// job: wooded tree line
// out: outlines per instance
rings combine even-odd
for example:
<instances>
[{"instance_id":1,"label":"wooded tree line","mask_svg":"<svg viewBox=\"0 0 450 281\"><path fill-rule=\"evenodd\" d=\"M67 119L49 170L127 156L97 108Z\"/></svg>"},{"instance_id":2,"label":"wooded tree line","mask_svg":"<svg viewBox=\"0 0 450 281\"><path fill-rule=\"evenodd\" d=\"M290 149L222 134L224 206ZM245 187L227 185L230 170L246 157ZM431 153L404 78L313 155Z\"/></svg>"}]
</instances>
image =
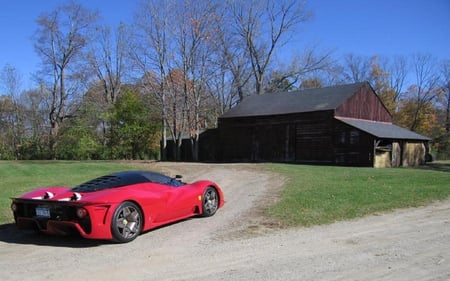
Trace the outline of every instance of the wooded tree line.
<instances>
[{"instance_id":1,"label":"wooded tree line","mask_svg":"<svg viewBox=\"0 0 450 281\"><path fill-rule=\"evenodd\" d=\"M33 87L25 90L24 86L29 84L13 65L5 65L0 73L0 159L166 159L164 148L169 140L175 143L173 155L180 156L181 139L189 139L194 153L192 159L197 159L199 134L205 129L215 127L219 116L249 95L289 90L321 87L352 82L369 81L393 116L395 123L433 138L432 149L441 158L448 158L450 153L450 61L439 61L428 53L389 58L377 56L366 57L352 54L337 58L331 51L322 50L317 46L296 48L298 53L286 54L284 47L292 43L297 28L309 20L311 14L304 2L292 0L280 1L217 1L171 0L167 1L145 0L137 6L133 22L121 24L113 28L103 23L100 14L72 1L38 17L33 43L41 62L39 71L33 74Z\"/></svg>"}]
</instances>

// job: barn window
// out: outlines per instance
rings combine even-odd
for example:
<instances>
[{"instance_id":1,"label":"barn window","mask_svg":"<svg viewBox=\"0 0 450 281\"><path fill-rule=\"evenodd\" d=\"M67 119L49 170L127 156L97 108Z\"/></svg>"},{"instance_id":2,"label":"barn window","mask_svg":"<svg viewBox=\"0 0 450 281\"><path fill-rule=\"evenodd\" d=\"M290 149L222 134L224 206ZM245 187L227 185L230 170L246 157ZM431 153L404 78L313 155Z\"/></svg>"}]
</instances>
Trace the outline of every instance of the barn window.
<instances>
[{"instance_id":1,"label":"barn window","mask_svg":"<svg viewBox=\"0 0 450 281\"><path fill-rule=\"evenodd\" d=\"M341 131L338 138L338 142L341 144L345 144L354 145L359 143L360 133L360 132L356 130L352 130L350 131Z\"/></svg>"},{"instance_id":2,"label":"barn window","mask_svg":"<svg viewBox=\"0 0 450 281\"><path fill-rule=\"evenodd\" d=\"M349 139L349 143L352 145L358 144L359 142L359 131L355 130L352 130L350 133Z\"/></svg>"},{"instance_id":3,"label":"barn window","mask_svg":"<svg viewBox=\"0 0 450 281\"><path fill-rule=\"evenodd\" d=\"M344 131L342 131L340 135L339 142L340 140L340 144L345 144L346 142L346 132Z\"/></svg>"}]
</instances>

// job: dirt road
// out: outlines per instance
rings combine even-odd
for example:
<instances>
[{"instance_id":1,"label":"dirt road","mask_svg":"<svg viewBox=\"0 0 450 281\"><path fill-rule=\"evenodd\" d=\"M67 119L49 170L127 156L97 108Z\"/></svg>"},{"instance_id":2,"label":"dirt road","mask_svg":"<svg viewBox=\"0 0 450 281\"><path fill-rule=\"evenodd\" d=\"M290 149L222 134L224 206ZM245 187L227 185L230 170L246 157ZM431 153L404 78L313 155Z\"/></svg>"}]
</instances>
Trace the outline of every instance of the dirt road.
<instances>
[{"instance_id":1,"label":"dirt road","mask_svg":"<svg viewBox=\"0 0 450 281\"><path fill-rule=\"evenodd\" d=\"M202 178L214 180L222 186L227 200L226 205L210 218L195 218L147 232L129 244L115 244L86 240L74 237L62 238L18 232L13 225L0 227L0 280L231 280L450 280L450 200L421 208L402 210L387 214L372 216L356 220L309 228L289 229L276 229L264 226L268 222L258 217L259 205L275 199L280 186L280 179L274 179L273 175L262 173L252 165L219 165L168 163L147 164L149 169L156 165L172 175L182 173L186 182Z\"/></svg>"}]
</instances>

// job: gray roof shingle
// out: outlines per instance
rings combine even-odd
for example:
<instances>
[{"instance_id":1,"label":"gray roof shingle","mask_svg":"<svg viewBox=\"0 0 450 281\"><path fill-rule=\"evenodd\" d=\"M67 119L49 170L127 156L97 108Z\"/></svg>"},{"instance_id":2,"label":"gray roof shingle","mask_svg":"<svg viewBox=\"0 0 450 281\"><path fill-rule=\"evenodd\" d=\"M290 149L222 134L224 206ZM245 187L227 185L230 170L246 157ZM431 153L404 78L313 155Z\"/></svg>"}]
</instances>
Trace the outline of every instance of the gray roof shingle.
<instances>
[{"instance_id":1,"label":"gray roof shingle","mask_svg":"<svg viewBox=\"0 0 450 281\"><path fill-rule=\"evenodd\" d=\"M301 90L289 92L284 92L250 96L246 97L242 102L222 115L221 118L245 117L254 116L261 116L285 114L317 111L330 110L335 109L351 96L367 82L358 83L343 85L314 89Z\"/></svg>"},{"instance_id":2,"label":"gray roof shingle","mask_svg":"<svg viewBox=\"0 0 450 281\"><path fill-rule=\"evenodd\" d=\"M415 140L428 141L432 139L421 135L414 132L395 125L390 123L375 122L373 121L355 119L351 119L335 117L336 119L370 134L379 138L394 139L400 139Z\"/></svg>"}]
</instances>

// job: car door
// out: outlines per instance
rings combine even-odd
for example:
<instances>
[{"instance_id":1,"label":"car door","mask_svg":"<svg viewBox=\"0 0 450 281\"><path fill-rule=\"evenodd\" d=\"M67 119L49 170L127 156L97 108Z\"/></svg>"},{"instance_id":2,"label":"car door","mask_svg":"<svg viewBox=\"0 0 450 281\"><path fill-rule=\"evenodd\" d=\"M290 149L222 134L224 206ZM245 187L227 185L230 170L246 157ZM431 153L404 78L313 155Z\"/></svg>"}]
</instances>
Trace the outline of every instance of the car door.
<instances>
[{"instance_id":1,"label":"car door","mask_svg":"<svg viewBox=\"0 0 450 281\"><path fill-rule=\"evenodd\" d=\"M195 209L195 200L196 196L193 192L193 190L189 188L189 185L183 185L185 186L173 187L171 186L166 190L167 196L165 216L167 221L171 220L170 221L190 216L194 213Z\"/></svg>"}]
</instances>

